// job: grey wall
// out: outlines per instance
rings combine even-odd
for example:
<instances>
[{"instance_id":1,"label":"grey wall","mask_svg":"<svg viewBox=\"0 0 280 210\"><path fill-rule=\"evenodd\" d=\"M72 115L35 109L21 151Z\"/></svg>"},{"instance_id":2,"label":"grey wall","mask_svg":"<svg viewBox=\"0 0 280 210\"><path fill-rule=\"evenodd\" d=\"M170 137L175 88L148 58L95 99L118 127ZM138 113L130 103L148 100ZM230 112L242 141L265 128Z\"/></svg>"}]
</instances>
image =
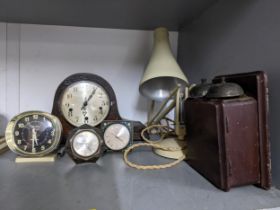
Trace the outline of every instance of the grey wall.
<instances>
[{"instance_id":1,"label":"grey wall","mask_svg":"<svg viewBox=\"0 0 280 210\"><path fill-rule=\"evenodd\" d=\"M280 0L222 0L209 9L201 16L190 25L185 26L180 32L179 37L178 59L186 74L189 78L191 82L197 82L202 77L206 77L210 79L219 74L244 72L258 70L264 70L268 73L270 97L270 121L271 139L273 184L280 187L280 131L279 127L280 121L280 99L279 95L280 85L280 15L279 11L280 5Z\"/></svg>"},{"instance_id":2,"label":"grey wall","mask_svg":"<svg viewBox=\"0 0 280 210\"><path fill-rule=\"evenodd\" d=\"M122 117L128 119L137 119L145 123L148 104L147 100L140 95L138 90L139 86L139 81L143 73L145 64L149 57L149 53L152 48L153 31L93 28L62 26L0 23L0 136L4 134L7 122L12 117L20 112L31 110L51 111L55 90L63 79L72 74L82 72L93 73L99 75L108 81L112 86L118 100L118 108ZM177 53L178 32L169 32L172 51Z\"/></svg>"},{"instance_id":3,"label":"grey wall","mask_svg":"<svg viewBox=\"0 0 280 210\"><path fill-rule=\"evenodd\" d=\"M61 0L57 1L43 0L0 0L0 22L41 24L54 25L81 26L104 28L120 28L125 29L152 30L159 26L164 26L172 30L178 30L179 25L187 21L190 21L211 5L218 0L164 0L164 4L162 0L116 0L107 0L103 1L99 0L85 0L81 1L73 0Z\"/></svg>"}]
</instances>

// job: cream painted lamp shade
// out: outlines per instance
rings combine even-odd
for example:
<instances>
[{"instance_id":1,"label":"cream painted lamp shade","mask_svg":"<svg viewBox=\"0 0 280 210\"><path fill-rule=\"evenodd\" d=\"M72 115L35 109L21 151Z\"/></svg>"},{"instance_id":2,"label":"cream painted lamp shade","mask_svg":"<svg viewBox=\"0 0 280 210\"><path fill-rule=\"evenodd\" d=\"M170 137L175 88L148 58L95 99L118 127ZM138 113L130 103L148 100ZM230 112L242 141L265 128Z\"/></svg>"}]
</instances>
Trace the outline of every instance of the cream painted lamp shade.
<instances>
[{"instance_id":1,"label":"cream painted lamp shade","mask_svg":"<svg viewBox=\"0 0 280 210\"><path fill-rule=\"evenodd\" d=\"M168 97L173 89L179 84L183 87L185 87L189 84L187 79L174 57L171 51L168 31L165 27L161 27L154 30L154 40L153 51L140 83L139 90L141 94L151 99L156 101L160 101Z\"/></svg>"}]
</instances>

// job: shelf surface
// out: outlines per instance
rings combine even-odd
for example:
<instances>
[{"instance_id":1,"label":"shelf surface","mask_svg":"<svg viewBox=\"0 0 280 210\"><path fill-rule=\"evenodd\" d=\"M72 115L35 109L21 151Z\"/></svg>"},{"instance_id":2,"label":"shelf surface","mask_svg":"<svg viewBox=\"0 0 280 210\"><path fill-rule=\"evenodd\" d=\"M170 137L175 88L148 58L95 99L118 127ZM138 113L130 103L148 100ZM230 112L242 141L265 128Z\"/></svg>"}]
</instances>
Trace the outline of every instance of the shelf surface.
<instances>
[{"instance_id":1,"label":"shelf surface","mask_svg":"<svg viewBox=\"0 0 280 210\"><path fill-rule=\"evenodd\" d=\"M169 30L178 30L180 25L191 20L202 13L206 9L218 0L152 0L106 0L102 1L98 0L85 0L81 1L77 0L61 0L57 1L41 0L0 0L0 21L6 22L27 23L58 25L83 26L91 27L112 28L134 29L145 30L151 30L159 26L164 26L169 28Z\"/></svg>"},{"instance_id":2,"label":"shelf surface","mask_svg":"<svg viewBox=\"0 0 280 210\"><path fill-rule=\"evenodd\" d=\"M67 155L53 163L16 164L14 160L16 156L9 151L0 156L0 166L1 170L0 177L0 197L1 209L18 210L28 210L32 209L49 210L60 210L64 209L71 210L87 210L93 208L100 210L150 210L154 209L169 210L184 210L188 209L193 210L213 209L217 210L236 209L244 210L276 207L280 207L280 191L273 188L269 192L252 186L234 188L229 192L220 191L193 170L184 162L173 168L161 170L145 171L133 169L126 166L123 161L121 154L107 154L98 160L97 164L89 164L75 165ZM130 156L131 160L144 163L159 163L167 161L153 155L151 152L143 151L134 153Z\"/></svg>"}]
</instances>

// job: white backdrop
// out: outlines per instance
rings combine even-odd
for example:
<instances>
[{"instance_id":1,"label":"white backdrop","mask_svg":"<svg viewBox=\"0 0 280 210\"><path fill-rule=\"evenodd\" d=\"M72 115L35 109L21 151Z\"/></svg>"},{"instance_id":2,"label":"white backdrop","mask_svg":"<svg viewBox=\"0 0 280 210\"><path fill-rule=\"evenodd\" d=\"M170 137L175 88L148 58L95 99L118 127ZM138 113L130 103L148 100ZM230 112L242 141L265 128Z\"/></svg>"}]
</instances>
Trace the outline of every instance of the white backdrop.
<instances>
[{"instance_id":1,"label":"white backdrop","mask_svg":"<svg viewBox=\"0 0 280 210\"><path fill-rule=\"evenodd\" d=\"M19 112L30 110L40 110L51 112L53 100L56 88L62 80L73 73L86 72L97 74L107 80L112 86L115 91L121 116L128 119L146 121L147 104L147 100L139 94L138 87L142 74L151 52L152 47L153 31L127 30L60 26L37 25L21 24L12 24L0 23L0 114L2 116L1 133L5 125L6 121ZM178 32L170 32L170 40L173 51L176 57Z\"/></svg>"}]
</instances>

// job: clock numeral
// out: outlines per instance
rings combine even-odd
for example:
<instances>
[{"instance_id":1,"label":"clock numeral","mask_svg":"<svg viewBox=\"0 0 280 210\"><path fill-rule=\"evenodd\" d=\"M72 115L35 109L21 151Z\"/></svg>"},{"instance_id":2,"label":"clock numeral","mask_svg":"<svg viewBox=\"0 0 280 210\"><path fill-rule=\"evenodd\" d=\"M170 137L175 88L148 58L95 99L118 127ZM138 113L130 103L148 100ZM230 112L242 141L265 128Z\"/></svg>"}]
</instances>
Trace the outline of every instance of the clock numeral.
<instances>
[{"instance_id":1,"label":"clock numeral","mask_svg":"<svg viewBox=\"0 0 280 210\"><path fill-rule=\"evenodd\" d=\"M109 105L109 101L102 101L101 105L104 106L108 106Z\"/></svg>"},{"instance_id":2,"label":"clock numeral","mask_svg":"<svg viewBox=\"0 0 280 210\"><path fill-rule=\"evenodd\" d=\"M19 136L19 131L15 131L15 136Z\"/></svg>"},{"instance_id":3,"label":"clock numeral","mask_svg":"<svg viewBox=\"0 0 280 210\"><path fill-rule=\"evenodd\" d=\"M102 116L103 114L103 107L99 107L99 112Z\"/></svg>"},{"instance_id":4,"label":"clock numeral","mask_svg":"<svg viewBox=\"0 0 280 210\"><path fill-rule=\"evenodd\" d=\"M22 144L22 140L17 140L17 144L20 145Z\"/></svg>"},{"instance_id":5,"label":"clock numeral","mask_svg":"<svg viewBox=\"0 0 280 210\"><path fill-rule=\"evenodd\" d=\"M52 140L50 138L47 143L50 144L52 144Z\"/></svg>"},{"instance_id":6,"label":"clock numeral","mask_svg":"<svg viewBox=\"0 0 280 210\"><path fill-rule=\"evenodd\" d=\"M24 128L24 124L23 123L19 123L18 126L20 128Z\"/></svg>"},{"instance_id":7,"label":"clock numeral","mask_svg":"<svg viewBox=\"0 0 280 210\"><path fill-rule=\"evenodd\" d=\"M72 94L67 94L67 99L71 99L72 98Z\"/></svg>"},{"instance_id":8,"label":"clock numeral","mask_svg":"<svg viewBox=\"0 0 280 210\"><path fill-rule=\"evenodd\" d=\"M43 151L44 149L45 151L45 146L43 144L40 149Z\"/></svg>"},{"instance_id":9,"label":"clock numeral","mask_svg":"<svg viewBox=\"0 0 280 210\"><path fill-rule=\"evenodd\" d=\"M70 108L68 112L68 117L72 117L73 113L73 108Z\"/></svg>"},{"instance_id":10,"label":"clock numeral","mask_svg":"<svg viewBox=\"0 0 280 210\"><path fill-rule=\"evenodd\" d=\"M73 89L73 92L77 92L78 90L77 86L76 88L75 86Z\"/></svg>"},{"instance_id":11,"label":"clock numeral","mask_svg":"<svg viewBox=\"0 0 280 210\"><path fill-rule=\"evenodd\" d=\"M54 128L51 132L51 136L54 136L55 135L55 131Z\"/></svg>"},{"instance_id":12,"label":"clock numeral","mask_svg":"<svg viewBox=\"0 0 280 210\"><path fill-rule=\"evenodd\" d=\"M27 150L27 146L25 144L24 148L25 152Z\"/></svg>"},{"instance_id":13,"label":"clock numeral","mask_svg":"<svg viewBox=\"0 0 280 210\"><path fill-rule=\"evenodd\" d=\"M29 122L29 117L25 117L25 122Z\"/></svg>"},{"instance_id":14,"label":"clock numeral","mask_svg":"<svg viewBox=\"0 0 280 210\"><path fill-rule=\"evenodd\" d=\"M66 108L67 107L70 107L70 104L69 103L65 103Z\"/></svg>"},{"instance_id":15,"label":"clock numeral","mask_svg":"<svg viewBox=\"0 0 280 210\"><path fill-rule=\"evenodd\" d=\"M98 117L97 119L97 116L94 116L93 121L97 121Z\"/></svg>"},{"instance_id":16,"label":"clock numeral","mask_svg":"<svg viewBox=\"0 0 280 210\"><path fill-rule=\"evenodd\" d=\"M32 153L36 153L36 148L32 148Z\"/></svg>"},{"instance_id":17,"label":"clock numeral","mask_svg":"<svg viewBox=\"0 0 280 210\"><path fill-rule=\"evenodd\" d=\"M33 115L33 119L37 120L38 119L38 115Z\"/></svg>"}]
</instances>

